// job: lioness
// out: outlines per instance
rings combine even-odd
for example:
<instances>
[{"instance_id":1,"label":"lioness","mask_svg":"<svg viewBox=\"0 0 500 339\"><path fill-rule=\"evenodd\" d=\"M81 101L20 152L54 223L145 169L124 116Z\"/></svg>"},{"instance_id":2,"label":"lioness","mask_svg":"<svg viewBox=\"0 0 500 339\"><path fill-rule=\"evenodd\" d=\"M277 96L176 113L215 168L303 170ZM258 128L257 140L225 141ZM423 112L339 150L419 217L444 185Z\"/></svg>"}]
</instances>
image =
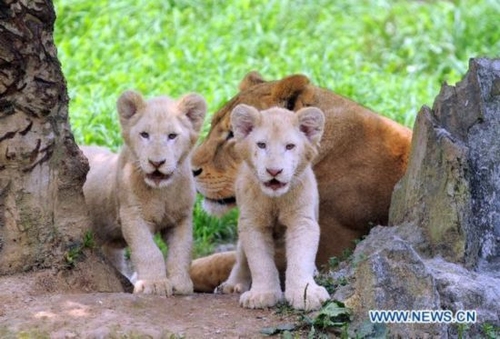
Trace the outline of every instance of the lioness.
<instances>
[{"instance_id":1,"label":"lioness","mask_svg":"<svg viewBox=\"0 0 500 339\"><path fill-rule=\"evenodd\" d=\"M276 106L296 111L309 106L319 107L325 115L325 129L318 155L313 162L313 169L318 183L320 202L319 208L320 240L316 261L318 266L326 264L331 256L340 256L345 249L354 247L354 240L368 233L371 227L378 224L386 224L393 187L406 171L412 133L409 129L329 90L314 86L305 75L293 75L277 81L265 81L256 71L247 75L240 84L240 92L215 114L206 140L194 150L192 162L197 190L205 197L204 206L207 211L220 214L235 206L234 184L237 172L242 160L235 147L234 132L230 124L230 112L239 104L247 104L261 110ZM191 276L195 284L195 290L209 291L225 280L235 260L235 254L225 253L193 261Z\"/></svg>"},{"instance_id":2,"label":"lioness","mask_svg":"<svg viewBox=\"0 0 500 339\"><path fill-rule=\"evenodd\" d=\"M167 295L192 293L193 287L188 271L191 259L192 237L192 213L195 196L195 189L190 166L190 153L196 142L206 111L206 104L203 98L196 94L188 94L177 100L162 96L145 101L139 92L125 91L118 100L117 105L124 143L119 155L101 147L81 147L90 164L90 170L83 188L93 223L93 229L106 255L119 271L128 276L134 284L134 293ZM154 242L152 234L159 232L168 245L168 256L166 264L161 252ZM128 271L124 255L124 247L130 246L132 264L137 273L134 279Z\"/></svg>"},{"instance_id":3,"label":"lioness","mask_svg":"<svg viewBox=\"0 0 500 339\"><path fill-rule=\"evenodd\" d=\"M324 125L324 114L317 108L304 108L295 113L282 108L274 108L261 112L250 106L241 104L235 107L231 115L231 125L243 162L237 176L235 189L237 202L240 207L238 226L239 235L238 258L227 281L220 286L219 290L223 292L244 292L240 298L240 305L249 308L261 308L274 306L282 297L278 267L282 270L286 265L285 298L295 309L317 310L329 296L325 288L317 285L314 280L315 258L319 240L318 209L319 200L316 181L310 164L316 154ZM277 267L274 260L276 256Z\"/></svg>"}]
</instances>

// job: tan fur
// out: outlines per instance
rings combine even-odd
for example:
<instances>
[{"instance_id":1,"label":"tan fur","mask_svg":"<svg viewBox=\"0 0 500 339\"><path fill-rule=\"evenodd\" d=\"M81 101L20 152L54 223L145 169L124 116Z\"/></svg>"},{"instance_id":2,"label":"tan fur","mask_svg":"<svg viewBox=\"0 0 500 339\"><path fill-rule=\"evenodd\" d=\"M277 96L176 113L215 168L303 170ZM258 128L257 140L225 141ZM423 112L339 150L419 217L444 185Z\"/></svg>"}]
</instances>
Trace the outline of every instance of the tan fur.
<instances>
[{"instance_id":1,"label":"tan fur","mask_svg":"<svg viewBox=\"0 0 500 339\"><path fill-rule=\"evenodd\" d=\"M206 111L205 99L196 94L189 94L177 100L159 96L146 102L138 92L127 91L118 99L117 106L125 144L119 154L115 154L104 148L96 147L80 147L91 163L84 189L85 199L90 211L93 222L93 228L98 240L103 246L103 251L113 264L134 283L134 293L167 295L192 293L193 287L188 271L191 259L192 237L192 213L195 196L195 189L190 166L190 153L196 142ZM152 238L154 233L160 233L169 246L166 264L162 254ZM137 277L133 277L124 260L124 248L128 245L131 251L131 258Z\"/></svg>"},{"instance_id":2,"label":"tan fur","mask_svg":"<svg viewBox=\"0 0 500 339\"><path fill-rule=\"evenodd\" d=\"M237 105L231 114L232 126L243 161L236 180L236 197L240 210L240 215L238 225L239 237L237 261L227 281L217 289L223 293L244 292L240 298L240 305L249 308L263 308L273 306L282 299L279 270L286 268L285 281L285 298L294 308L311 310L320 308L322 303L329 298L328 292L314 282L315 258L319 240L318 209L319 200L315 178L311 166L311 162L315 155L323 131L324 121L323 113L318 108L305 108L296 113L280 108L272 108L261 113L251 106Z\"/></svg>"},{"instance_id":3,"label":"tan fur","mask_svg":"<svg viewBox=\"0 0 500 339\"><path fill-rule=\"evenodd\" d=\"M387 224L388 213L393 187L406 170L412 133L409 129L396 123L328 90L314 86L304 75L293 75L277 81L265 81L257 72L252 72L240 83L240 92L214 115L209 133L205 141L195 149L192 160L197 190L205 196L204 205L208 211L221 214L233 206L230 198L235 196L234 187L235 178L242 160L235 147L235 139L231 138L230 113L238 104L247 104L261 110L276 106L296 111L304 107L315 106L322 110L325 115L325 129L318 156L314 162L313 169L318 183L320 202L319 220L321 235L316 261L319 266L327 264L330 257L342 255L343 250L354 247L354 240L368 233L371 227L378 224ZM225 277L219 277L211 283L206 277L205 286L213 285ZM192 277L203 274L201 270L191 269ZM198 261L193 261L193 267L199 269ZM203 280L203 275L196 280Z\"/></svg>"},{"instance_id":4,"label":"tan fur","mask_svg":"<svg viewBox=\"0 0 500 339\"><path fill-rule=\"evenodd\" d=\"M229 275L236 261L236 257L233 251L223 252L217 253L195 260L191 266L190 273L193 280L193 285L198 287L197 291L213 292L215 287L224 282L224 281Z\"/></svg>"}]
</instances>

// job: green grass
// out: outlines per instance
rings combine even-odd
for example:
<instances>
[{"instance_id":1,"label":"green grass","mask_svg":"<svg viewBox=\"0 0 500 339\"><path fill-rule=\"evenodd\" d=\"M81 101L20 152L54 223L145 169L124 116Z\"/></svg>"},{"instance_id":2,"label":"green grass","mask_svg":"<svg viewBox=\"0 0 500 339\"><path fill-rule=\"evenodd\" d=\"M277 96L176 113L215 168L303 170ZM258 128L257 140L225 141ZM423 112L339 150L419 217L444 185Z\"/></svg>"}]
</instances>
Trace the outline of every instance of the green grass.
<instances>
[{"instance_id":1,"label":"green grass","mask_svg":"<svg viewBox=\"0 0 500 339\"><path fill-rule=\"evenodd\" d=\"M176 97L192 90L201 94L208 100L209 112L214 112L236 92L239 81L249 70L259 70L265 78L274 79L293 73L305 73L317 84L329 88L408 126L412 126L416 114L423 104L431 105L443 82L455 84L467 70L469 58L481 56L497 57L500 50L500 31L498 27L500 4L497 0L459 1L359 0L277 1L210 1L176 0L164 1L132 0L109 1L95 0L54 0L57 15L55 39L71 99L70 114L72 128L78 143L104 145L116 150L121 143L115 109L116 98L126 89L137 89L149 97L164 93ZM206 253L206 244L220 236L232 239L234 232L219 231L234 223L234 217L221 221L205 216L198 207L195 218L198 222L195 231L196 240ZM208 118L203 131L209 130Z\"/></svg>"}]
</instances>

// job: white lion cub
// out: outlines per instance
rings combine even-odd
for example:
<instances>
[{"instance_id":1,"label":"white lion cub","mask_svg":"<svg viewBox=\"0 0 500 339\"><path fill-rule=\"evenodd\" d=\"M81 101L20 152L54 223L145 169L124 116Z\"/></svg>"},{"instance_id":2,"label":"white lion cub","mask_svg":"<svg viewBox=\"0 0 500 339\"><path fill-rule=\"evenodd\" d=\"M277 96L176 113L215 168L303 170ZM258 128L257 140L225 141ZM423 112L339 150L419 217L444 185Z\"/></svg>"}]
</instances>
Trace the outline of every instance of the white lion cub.
<instances>
[{"instance_id":1,"label":"white lion cub","mask_svg":"<svg viewBox=\"0 0 500 339\"><path fill-rule=\"evenodd\" d=\"M134 293L166 295L193 293L193 286L189 274L192 244L192 214L195 196L195 189L190 167L190 153L196 142L206 111L206 102L199 94L188 94L177 100L162 96L145 101L139 92L125 91L118 100L117 105L124 144L119 154L115 154L104 148L96 147L81 147L91 166L83 189L93 223L93 229L98 241L103 245L103 252L119 271L128 277L134 285ZM168 255L166 263L160 250L152 239L154 233L160 233L168 245ZM132 265L135 271L134 277L128 272L123 251L128 244L130 248Z\"/></svg>"},{"instance_id":2,"label":"white lion cub","mask_svg":"<svg viewBox=\"0 0 500 339\"><path fill-rule=\"evenodd\" d=\"M263 308L273 306L282 299L279 271L283 271L286 266L284 297L296 309L312 310L320 308L322 303L330 297L325 288L316 284L313 277L315 269L315 258L319 242L318 207L319 200L316 181L311 166L311 162L317 153L324 126L324 115L319 109L311 107L302 109L295 113L285 109L276 107L260 112L251 106L237 105L231 113L231 124L239 151L244 162L239 171L236 183L236 197L240 212L238 224L239 234L238 259L227 281L216 289L223 293L244 292L240 298L240 305L249 308Z\"/></svg>"}]
</instances>

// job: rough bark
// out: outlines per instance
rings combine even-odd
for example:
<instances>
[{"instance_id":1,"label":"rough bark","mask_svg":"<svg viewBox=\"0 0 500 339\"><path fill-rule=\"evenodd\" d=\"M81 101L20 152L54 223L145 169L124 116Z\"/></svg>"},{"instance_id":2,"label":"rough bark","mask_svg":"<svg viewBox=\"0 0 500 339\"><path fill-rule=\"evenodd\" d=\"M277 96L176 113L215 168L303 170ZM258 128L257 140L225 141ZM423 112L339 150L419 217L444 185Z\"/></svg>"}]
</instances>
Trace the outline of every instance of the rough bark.
<instances>
[{"instance_id":1,"label":"rough bark","mask_svg":"<svg viewBox=\"0 0 500 339\"><path fill-rule=\"evenodd\" d=\"M83 235L89 228L89 220L83 196L82 187L89 166L75 143L68 123L68 95L53 39L55 14L52 2L48 0L8 0L0 2L0 275L45 268L62 268L73 265L84 256Z\"/></svg>"}]
</instances>

